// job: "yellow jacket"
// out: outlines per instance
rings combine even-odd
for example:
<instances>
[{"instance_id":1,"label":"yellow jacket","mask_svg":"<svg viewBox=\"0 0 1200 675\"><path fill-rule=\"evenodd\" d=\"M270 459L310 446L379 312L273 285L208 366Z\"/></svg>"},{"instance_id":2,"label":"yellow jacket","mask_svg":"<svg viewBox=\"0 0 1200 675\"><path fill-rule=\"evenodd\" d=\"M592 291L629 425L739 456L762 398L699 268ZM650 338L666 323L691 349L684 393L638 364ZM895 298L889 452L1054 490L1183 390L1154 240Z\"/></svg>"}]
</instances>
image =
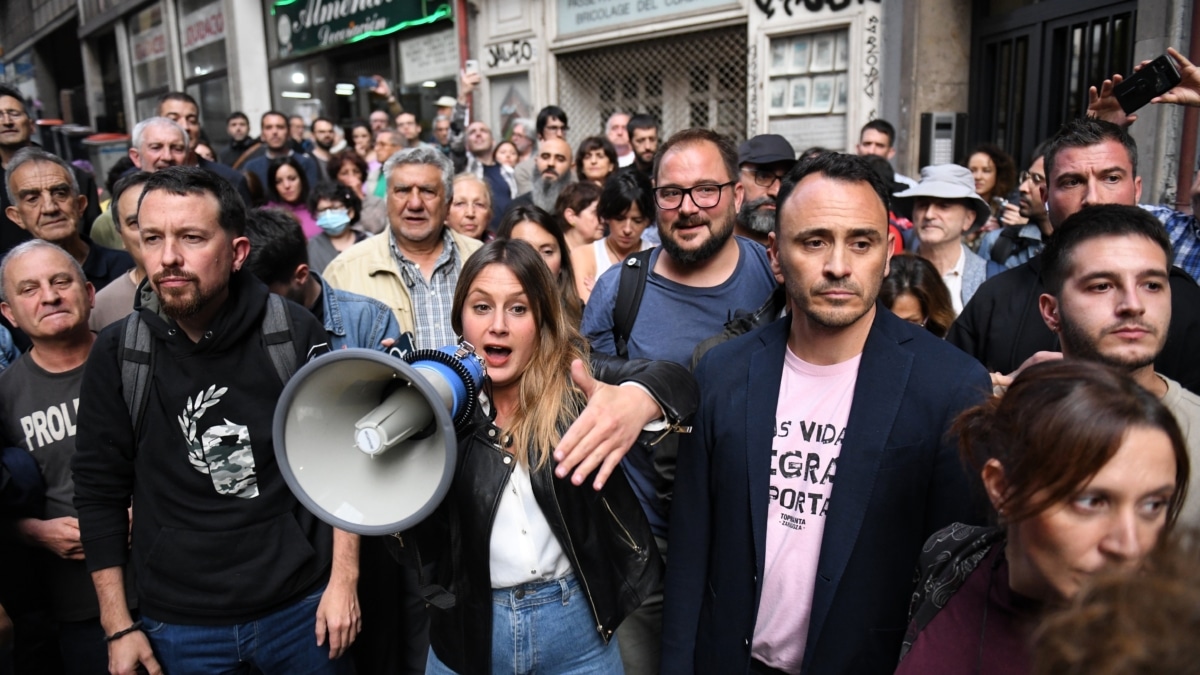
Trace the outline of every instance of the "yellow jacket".
<instances>
[{"instance_id":1,"label":"yellow jacket","mask_svg":"<svg viewBox=\"0 0 1200 675\"><path fill-rule=\"evenodd\" d=\"M407 287L400 275L398 264L391 255L389 230L385 229L382 233L364 240L338 255L326 268L322 275L331 286L377 299L387 305L395 315L402 331L415 334L415 324L412 303ZM482 246L482 242L461 235L447 228L456 248L460 265Z\"/></svg>"}]
</instances>

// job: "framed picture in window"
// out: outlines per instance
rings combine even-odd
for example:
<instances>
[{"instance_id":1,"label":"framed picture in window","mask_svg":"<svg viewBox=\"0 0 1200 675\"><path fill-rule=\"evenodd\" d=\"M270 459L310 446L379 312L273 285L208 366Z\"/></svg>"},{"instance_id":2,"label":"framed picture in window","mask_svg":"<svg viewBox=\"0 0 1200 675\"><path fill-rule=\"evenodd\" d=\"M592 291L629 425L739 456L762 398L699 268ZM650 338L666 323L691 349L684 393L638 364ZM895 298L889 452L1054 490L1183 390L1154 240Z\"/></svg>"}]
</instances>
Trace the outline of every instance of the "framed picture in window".
<instances>
[{"instance_id":1,"label":"framed picture in window","mask_svg":"<svg viewBox=\"0 0 1200 675\"><path fill-rule=\"evenodd\" d=\"M834 105L836 82L836 75L823 75L812 78L811 91L809 106L809 113L830 113Z\"/></svg>"},{"instance_id":2,"label":"framed picture in window","mask_svg":"<svg viewBox=\"0 0 1200 675\"><path fill-rule=\"evenodd\" d=\"M847 112L848 104L848 87L849 79L847 73L841 73L836 76L835 95L832 113L838 114Z\"/></svg>"},{"instance_id":3,"label":"framed picture in window","mask_svg":"<svg viewBox=\"0 0 1200 675\"><path fill-rule=\"evenodd\" d=\"M777 39L771 41L770 52L770 66L769 70L770 74L786 74L789 70L790 44L788 40Z\"/></svg>"},{"instance_id":4,"label":"framed picture in window","mask_svg":"<svg viewBox=\"0 0 1200 675\"><path fill-rule=\"evenodd\" d=\"M848 32L843 31L836 34L835 58L834 63L834 70L841 71L847 70L849 66L849 47Z\"/></svg>"},{"instance_id":5,"label":"framed picture in window","mask_svg":"<svg viewBox=\"0 0 1200 675\"><path fill-rule=\"evenodd\" d=\"M809 112L809 104L812 79L808 77L793 77L789 81L788 113L793 114L804 114Z\"/></svg>"},{"instance_id":6,"label":"framed picture in window","mask_svg":"<svg viewBox=\"0 0 1200 675\"><path fill-rule=\"evenodd\" d=\"M776 78L769 80L768 85L769 113L775 115L782 114L786 114L788 110L789 94L789 80L785 78Z\"/></svg>"},{"instance_id":7,"label":"framed picture in window","mask_svg":"<svg viewBox=\"0 0 1200 675\"><path fill-rule=\"evenodd\" d=\"M791 39L790 60L790 72L794 74L803 74L809 72L809 66L811 46L811 39L807 36L802 36Z\"/></svg>"},{"instance_id":8,"label":"framed picture in window","mask_svg":"<svg viewBox=\"0 0 1200 675\"><path fill-rule=\"evenodd\" d=\"M835 57L835 40L833 34L822 34L813 38L812 54L808 72L827 72L833 69Z\"/></svg>"}]
</instances>

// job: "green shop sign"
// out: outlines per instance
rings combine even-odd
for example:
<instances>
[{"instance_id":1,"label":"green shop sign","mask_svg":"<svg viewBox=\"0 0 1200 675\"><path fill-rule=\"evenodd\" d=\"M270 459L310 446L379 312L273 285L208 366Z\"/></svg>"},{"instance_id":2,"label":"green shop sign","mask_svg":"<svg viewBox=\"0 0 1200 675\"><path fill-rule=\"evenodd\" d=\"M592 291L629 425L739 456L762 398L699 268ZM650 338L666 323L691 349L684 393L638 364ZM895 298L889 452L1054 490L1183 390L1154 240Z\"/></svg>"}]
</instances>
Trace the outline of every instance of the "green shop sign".
<instances>
[{"instance_id":1,"label":"green shop sign","mask_svg":"<svg viewBox=\"0 0 1200 675\"><path fill-rule=\"evenodd\" d=\"M280 57L294 56L397 32L412 27L429 24L452 16L451 5L445 0L280 0L272 6Z\"/></svg>"}]
</instances>

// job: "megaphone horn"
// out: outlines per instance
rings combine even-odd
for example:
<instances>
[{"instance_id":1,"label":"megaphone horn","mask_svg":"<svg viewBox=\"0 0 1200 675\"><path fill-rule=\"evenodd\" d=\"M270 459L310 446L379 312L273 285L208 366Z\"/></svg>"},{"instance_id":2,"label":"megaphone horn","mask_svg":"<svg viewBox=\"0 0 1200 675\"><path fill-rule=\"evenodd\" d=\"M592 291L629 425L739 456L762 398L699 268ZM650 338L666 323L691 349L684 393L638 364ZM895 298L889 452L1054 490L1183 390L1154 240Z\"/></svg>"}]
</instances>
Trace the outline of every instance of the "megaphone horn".
<instances>
[{"instance_id":1,"label":"megaphone horn","mask_svg":"<svg viewBox=\"0 0 1200 675\"><path fill-rule=\"evenodd\" d=\"M274 415L275 455L286 483L302 504L318 517L339 529L365 535L386 535L405 530L429 516L448 492L456 464L456 431L462 431L472 417L486 369L469 344L410 352L403 358L365 349L345 349L317 358L300 369L285 387Z\"/></svg>"}]
</instances>

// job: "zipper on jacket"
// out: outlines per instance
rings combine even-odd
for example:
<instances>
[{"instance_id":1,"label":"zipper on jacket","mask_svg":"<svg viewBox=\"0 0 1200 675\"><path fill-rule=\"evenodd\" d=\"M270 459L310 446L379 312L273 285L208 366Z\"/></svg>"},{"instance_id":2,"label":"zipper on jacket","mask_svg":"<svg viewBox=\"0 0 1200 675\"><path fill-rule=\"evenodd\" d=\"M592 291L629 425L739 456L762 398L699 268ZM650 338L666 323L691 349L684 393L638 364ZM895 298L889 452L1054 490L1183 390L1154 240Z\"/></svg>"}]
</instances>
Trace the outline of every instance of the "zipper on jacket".
<instances>
[{"instance_id":1,"label":"zipper on jacket","mask_svg":"<svg viewBox=\"0 0 1200 675\"><path fill-rule=\"evenodd\" d=\"M566 536L568 545L573 555L573 565L586 593L588 603L596 623L596 628L599 634L607 646L613 631L606 631L600 620L592 599L592 595L585 576L582 570L577 565L579 558L568 528L565 526L566 520L559 503L556 497L553 500L560 522L564 523L563 531Z\"/></svg>"},{"instance_id":2,"label":"zipper on jacket","mask_svg":"<svg viewBox=\"0 0 1200 675\"><path fill-rule=\"evenodd\" d=\"M615 513L608 501L606 497L601 497L601 501L609 513L614 522L618 525L624 537L626 542L634 552L641 556L643 555L643 549L638 545L629 531Z\"/></svg>"}]
</instances>

